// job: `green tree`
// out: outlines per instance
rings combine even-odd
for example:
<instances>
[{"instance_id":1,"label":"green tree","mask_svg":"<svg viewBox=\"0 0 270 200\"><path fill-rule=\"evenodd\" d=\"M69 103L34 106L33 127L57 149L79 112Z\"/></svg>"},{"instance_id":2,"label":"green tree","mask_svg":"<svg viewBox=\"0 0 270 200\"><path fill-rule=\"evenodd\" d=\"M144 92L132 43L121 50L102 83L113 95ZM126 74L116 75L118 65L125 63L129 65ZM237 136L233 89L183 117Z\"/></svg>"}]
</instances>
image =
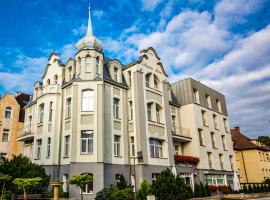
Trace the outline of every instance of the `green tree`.
<instances>
[{"instance_id":1,"label":"green tree","mask_svg":"<svg viewBox=\"0 0 270 200\"><path fill-rule=\"evenodd\" d=\"M34 187L40 185L40 184L42 180L42 178L38 177L34 177L36 178L16 178L13 182L14 184L18 186L18 188L23 190L24 198L24 200L27 200L26 191L29 189L27 188Z\"/></svg>"},{"instance_id":2,"label":"green tree","mask_svg":"<svg viewBox=\"0 0 270 200\"><path fill-rule=\"evenodd\" d=\"M128 187L127 188L121 189L116 188L112 188L108 199L111 200L132 200L136 199L134 197L134 193L132 189L133 188Z\"/></svg>"},{"instance_id":3,"label":"green tree","mask_svg":"<svg viewBox=\"0 0 270 200\"><path fill-rule=\"evenodd\" d=\"M121 190L127 188L128 186L127 182L124 176L121 174L117 182L117 184L116 184L118 189Z\"/></svg>"},{"instance_id":4,"label":"green tree","mask_svg":"<svg viewBox=\"0 0 270 200\"><path fill-rule=\"evenodd\" d=\"M42 182L41 184L43 188L44 188L48 187L50 178L46 173L44 167L40 165L32 163L29 158L26 157L22 155L22 154L17 156L13 155L14 156L10 159L4 158L2 163L0 163L0 172L7 175L11 177L11 179L7 181L6 182L6 190L11 191L14 193L16 193L20 192L13 182L16 178L33 178L38 177L42 178ZM34 193L40 193L42 192L42 188L38 187L32 187L34 188L29 188L29 192Z\"/></svg>"},{"instance_id":5,"label":"green tree","mask_svg":"<svg viewBox=\"0 0 270 200\"><path fill-rule=\"evenodd\" d=\"M206 197L207 195L206 189L202 182L200 182L200 187L199 185L201 192L201 197Z\"/></svg>"},{"instance_id":6,"label":"green tree","mask_svg":"<svg viewBox=\"0 0 270 200\"><path fill-rule=\"evenodd\" d=\"M76 174L72 176L67 182L70 184L80 188L81 191L84 189L87 184L91 184L93 183L93 179L92 175L88 174ZM81 192L81 200L83 200L83 193Z\"/></svg>"},{"instance_id":7,"label":"green tree","mask_svg":"<svg viewBox=\"0 0 270 200\"><path fill-rule=\"evenodd\" d=\"M260 136L259 135L258 140L269 147L270 147L270 137L268 136Z\"/></svg>"},{"instance_id":8,"label":"green tree","mask_svg":"<svg viewBox=\"0 0 270 200\"><path fill-rule=\"evenodd\" d=\"M211 196L211 192L209 187L208 184L208 183L205 184L206 196L209 197Z\"/></svg>"},{"instance_id":9,"label":"green tree","mask_svg":"<svg viewBox=\"0 0 270 200\"><path fill-rule=\"evenodd\" d=\"M0 172L0 181L2 182L2 186L1 199L2 200L4 195L6 181L10 181L11 180L11 176L5 174L1 174Z\"/></svg>"},{"instance_id":10,"label":"green tree","mask_svg":"<svg viewBox=\"0 0 270 200\"><path fill-rule=\"evenodd\" d=\"M140 188L138 192L138 197L142 200L146 200L148 195L152 194L151 193L151 186L145 178L141 184Z\"/></svg>"},{"instance_id":11,"label":"green tree","mask_svg":"<svg viewBox=\"0 0 270 200\"><path fill-rule=\"evenodd\" d=\"M194 197L201 197L201 189L199 185L197 184L195 184L194 189Z\"/></svg>"}]
</instances>

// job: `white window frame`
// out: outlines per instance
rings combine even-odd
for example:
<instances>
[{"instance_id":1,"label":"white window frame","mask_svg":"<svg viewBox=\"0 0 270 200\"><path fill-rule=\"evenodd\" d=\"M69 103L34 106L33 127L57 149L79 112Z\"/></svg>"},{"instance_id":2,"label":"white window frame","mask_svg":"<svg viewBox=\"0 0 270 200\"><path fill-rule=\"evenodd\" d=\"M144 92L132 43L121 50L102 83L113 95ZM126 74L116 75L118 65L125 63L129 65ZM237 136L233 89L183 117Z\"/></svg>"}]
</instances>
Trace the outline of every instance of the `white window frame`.
<instances>
[{"instance_id":1,"label":"white window frame","mask_svg":"<svg viewBox=\"0 0 270 200\"><path fill-rule=\"evenodd\" d=\"M38 119L39 123L43 123L44 121L44 110L45 104L43 103L39 105L39 117L38 115L39 119L39 121Z\"/></svg>"},{"instance_id":2,"label":"white window frame","mask_svg":"<svg viewBox=\"0 0 270 200\"><path fill-rule=\"evenodd\" d=\"M10 129L3 129L2 140L4 142L8 142L9 140L9 135Z\"/></svg>"},{"instance_id":3,"label":"white window frame","mask_svg":"<svg viewBox=\"0 0 270 200\"><path fill-rule=\"evenodd\" d=\"M131 157L135 157L135 140L134 136L131 136L130 139L131 149L130 147L131 152L129 153L131 153Z\"/></svg>"},{"instance_id":4,"label":"white window frame","mask_svg":"<svg viewBox=\"0 0 270 200\"><path fill-rule=\"evenodd\" d=\"M114 119L120 119L120 99L118 98L113 98L113 115Z\"/></svg>"},{"instance_id":5,"label":"white window frame","mask_svg":"<svg viewBox=\"0 0 270 200\"><path fill-rule=\"evenodd\" d=\"M118 80L118 69L119 68L115 67L113 69L113 79L116 83Z\"/></svg>"},{"instance_id":6,"label":"white window frame","mask_svg":"<svg viewBox=\"0 0 270 200\"><path fill-rule=\"evenodd\" d=\"M153 139L151 139L149 140L150 150L150 156L153 158L162 158L163 156L162 141Z\"/></svg>"},{"instance_id":7,"label":"white window frame","mask_svg":"<svg viewBox=\"0 0 270 200\"><path fill-rule=\"evenodd\" d=\"M116 157L120 157L121 153L121 136L119 135L114 135L114 140L113 138L114 143L113 147L114 145L114 156Z\"/></svg>"},{"instance_id":8,"label":"white window frame","mask_svg":"<svg viewBox=\"0 0 270 200\"><path fill-rule=\"evenodd\" d=\"M52 109L53 105L53 102L50 102L49 113L49 120L47 121L51 122L52 121L53 107Z\"/></svg>"},{"instance_id":9,"label":"white window frame","mask_svg":"<svg viewBox=\"0 0 270 200\"><path fill-rule=\"evenodd\" d=\"M5 119L11 119L12 117L12 108L9 106L5 108ZM7 117L7 115L8 115L8 116Z\"/></svg>"},{"instance_id":10,"label":"white window frame","mask_svg":"<svg viewBox=\"0 0 270 200\"><path fill-rule=\"evenodd\" d=\"M42 146L42 139L37 139L36 142L36 159L40 159L41 158Z\"/></svg>"},{"instance_id":11,"label":"white window frame","mask_svg":"<svg viewBox=\"0 0 270 200\"><path fill-rule=\"evenodd\" d=\"M70 135L66 135L64 139L64 157L68 157L70 152Z\"/></svg>"},{"instance_id":12,"label":"white window frame","mask_svg":"<svg viewBox=\"0 0 270 200\"><path fill-rule=\"evenodd\" d=\"M86 154L92 154L94 149L94 134L92 130L83 130L85 131L81 131L81 153ZM85 141L85 149L83 149L83 144ZM84 136L83 138L83 134L85 134ZM87 137L85 136L88 135Z\"/></svg>"},{"instance_id":13,"label":"white window frame","mask_svg":"<svg viewBox=\"0 0 270 200\"><path fill-rule=\"evenodd\" d=\"M94 91L92 90L83 90L82 93L82 99L81 97L82 104L81 102L82 108L81 106L83 112L84 111L94 111Z\"/></svg>"},{"instance_id":14,"label":"white window frame","mask_svg":"<svg viewBox=\"0 0 270 200\"><path fill-rule=\"evenodd\" d=\"M96 57L96 74L99 75L100 75L100 71L99 62L99 57Z\"/></svg>"},{"instance_id":15,"label":"white window frame","mask_svg":"<svg viewBox=\"0 0 270 200\"><path fill-rule=\"evenodd\" d=\"M87 73L91 73L91 58L88 54L85 59L85 72Z\"/></svg>"},{"instance_id":16,"label":"white window frame","mask_svg":"<svg viewBox=\"0 0 270 200\"><path fill-rule=\"evenodd\" d=\"M71 116L71 107L72 101L71 97L70 97L66 99L66 119L70 118Z\"/></svg>"}]
</instances>

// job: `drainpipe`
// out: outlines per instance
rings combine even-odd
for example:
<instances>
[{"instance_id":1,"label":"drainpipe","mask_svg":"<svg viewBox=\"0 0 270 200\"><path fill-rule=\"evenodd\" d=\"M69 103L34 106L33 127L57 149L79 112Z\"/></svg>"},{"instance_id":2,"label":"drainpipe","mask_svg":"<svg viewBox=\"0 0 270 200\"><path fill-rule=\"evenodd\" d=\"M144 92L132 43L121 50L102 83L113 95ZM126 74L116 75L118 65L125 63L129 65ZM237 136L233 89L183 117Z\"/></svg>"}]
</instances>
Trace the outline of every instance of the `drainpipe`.
<instances>
[{"instance_id":1,"label":"drainpipe","mask_svg":"<svg viewBox=\"0 0 270 200\"><path fill-rule=\"evenodd\" d=\"M243 162L244 169L247 182L248 184L248 181L249 183L247 174L246 170L245 161L243 155L243 151L241 151L241 154Z\"/></svg>"}]
</instances>

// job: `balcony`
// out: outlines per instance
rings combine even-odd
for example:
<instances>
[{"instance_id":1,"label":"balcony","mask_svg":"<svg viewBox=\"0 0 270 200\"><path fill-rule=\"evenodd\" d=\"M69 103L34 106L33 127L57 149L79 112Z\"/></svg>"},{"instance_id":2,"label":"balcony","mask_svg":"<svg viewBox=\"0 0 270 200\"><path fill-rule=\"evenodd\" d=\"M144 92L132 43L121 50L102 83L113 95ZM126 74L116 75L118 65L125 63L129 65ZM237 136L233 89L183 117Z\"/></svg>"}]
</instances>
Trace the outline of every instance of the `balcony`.
<instances>
[{"instance_id":1,"label":"balcony","mask_svg":"<svg viewBox=\"0 0 270 200\"><path fill-rule=\"evenodd\" d=\"M191 139L190 130L188 129L176 126L172 126L172 135L173 139L179 140L182 141L187 142L191 141L192 137Z\"/></svg>"},{"instance_id":2,"label":"balcony","mask_svg":"<svg viewBox=\"0 0 270 200\"><path fill-rule=\"evenodd\" d=\"M186 164L190 165L195 166L199 163L200 159L196 157L190 156L178 155L174 155L174 159L176 164Z\"/></svg>"},{"instance_id":3,"label":"balcony","mask_svg":"<svg viewBox=\"0 0 270 200\"><path fill-rule=\"evenodd\" d=\"M16 140L19 141L25 141L32 140L34 139L34 135L33 130L32 132L33 126L32 125L24 127L23 132L20 136L18 136Z\"/></svg>"}]
</instances>

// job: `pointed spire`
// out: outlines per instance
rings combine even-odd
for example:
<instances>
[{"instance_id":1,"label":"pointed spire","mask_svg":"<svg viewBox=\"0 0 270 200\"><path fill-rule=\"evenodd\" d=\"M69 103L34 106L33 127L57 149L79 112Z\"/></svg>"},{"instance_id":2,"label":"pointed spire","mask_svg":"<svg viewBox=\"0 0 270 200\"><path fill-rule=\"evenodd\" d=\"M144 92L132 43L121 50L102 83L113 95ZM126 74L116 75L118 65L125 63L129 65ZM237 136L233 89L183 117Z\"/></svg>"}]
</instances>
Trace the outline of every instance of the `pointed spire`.
<instances>
[{"instance_id":1,"label":"pointed spire","mask_svg":"<svg viewBox=\"0 0 270 200\"><path fill-rule=\"evenodd\" d=\"M90 2L89 0L88 13L89 11L88 25L87 31L87 35L93 35L92 26L91 18L91 14L90 9L91 11Z\"/></svg>"}]
</instances>

